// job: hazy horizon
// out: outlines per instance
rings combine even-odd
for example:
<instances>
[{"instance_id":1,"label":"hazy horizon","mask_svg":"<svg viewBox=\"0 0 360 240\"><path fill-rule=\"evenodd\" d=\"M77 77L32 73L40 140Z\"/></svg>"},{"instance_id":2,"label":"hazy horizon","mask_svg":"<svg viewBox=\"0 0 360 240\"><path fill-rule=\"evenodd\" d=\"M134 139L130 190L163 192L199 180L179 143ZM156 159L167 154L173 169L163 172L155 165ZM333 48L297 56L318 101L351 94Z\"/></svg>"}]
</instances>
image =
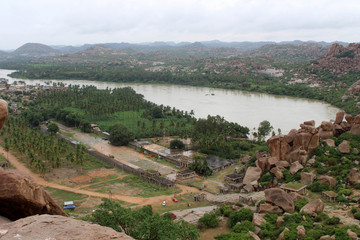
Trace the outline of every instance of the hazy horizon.
<instances>
[{"instance_id":1,"label":"hazy horizon","mask_svg":"<svg viewBox=\"0 0 360 240\"><path fill-rule=\"evenodd\" d=\"M62 0L16 0L10 1L0 0L2 8L2 16L6 21L0 21L0 31L2 38L0 49L13 50L29 42L40 43L48 45L76 45L100 43L119 43L123 42L136 43L162 41L189 42L217 40L227 42L292 41L296 39L301 41L360 42L360 1L352 0L337 1L331 0L308 1L264 0L226 0L222 1L210 0L181 0L168 1L160 0L135 0L130 2L114 0L80 0L76 1Z\"/></svg>"}]
</instances>

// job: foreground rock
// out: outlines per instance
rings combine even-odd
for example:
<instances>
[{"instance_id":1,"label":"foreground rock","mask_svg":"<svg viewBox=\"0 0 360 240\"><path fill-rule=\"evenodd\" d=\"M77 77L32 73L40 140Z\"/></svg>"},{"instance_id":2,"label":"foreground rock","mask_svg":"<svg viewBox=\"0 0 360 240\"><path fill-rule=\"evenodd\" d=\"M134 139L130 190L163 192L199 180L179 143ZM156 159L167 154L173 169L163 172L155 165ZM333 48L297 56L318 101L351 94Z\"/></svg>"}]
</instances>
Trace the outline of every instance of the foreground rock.
<instances>
[{"instance_id":1,"label":"foreground rock","mask_svg":"<svg viewBox=\"0 0 360 240\"><path fill-rule=\"evenodd\" d=\"M260 179L262 172L261 168L257 167L249 167L246 172L243 182L244 186L245 185L254 181L256 181Z\"/></svg>"},{"instance_id":2,"label":"foreground rock","mask_svg":"<svg viewBox=\"0 0 360 240\"><path fill-rule=\"evenodd\" d=\"M324 208L324 204L322 200L318 199L317 199L305 205L300 211L300 212L304 212L311 215L317 215L315 214L319 213L323 212Z\"/></svg>"},{"instance_id":3,"label":"foreground rock","mask_svg":"<svg viewBox=\"0 0 360 240\"><path fill-rule=\"evenodd\" d=\"M266 202L271 203L279 207L285 211L288 212L293 212L295 208L294 205L293 199L291 198L289 194L287 194L284 190L277 188L270 188L272 189L267 189L264 191L266 200Z\"/></svg>"},{"instance_id":4,"label":"foreground rock","mask_svg":"<svg viewBox=\"0 0 360 240\"><path fill-rule=\"evenodd\" d=\"M63 240L73 239L71 240L106 240L110 239L115 240L122 240L133 239L125 234L117 232L110 228L88 223L80 220L76 220L68 217L51 215L43 214L45 215L37 215L24 218L11 223L4 224L0 225L0 239L10 239L33 240L35 239L40 240L50 239Z\"/></svg>"},{"instance_id":5,"label":"foreground rock","mask_svg":"<svg viewBox=\"0 0 360 240\"><path fill-rule=\"evenodd\" d=\"M0 100L0 131L5 122L6 118L8 115L8 106L7 102L1 99Z\"/></svg>"},{"instance_id":6,"label":"foreground rock","mask_svg":"<svg viewBox=\"0 0 360 240\"><path fill-rule=\"evenodd\" d=\"M37 214L47 214L68 216L56 203L45 190L33 181L31 177L24 174L16 170L4 170L0 169L0 215L4 216L12 220L15 220Z\"/></svg>"}]
</instances>

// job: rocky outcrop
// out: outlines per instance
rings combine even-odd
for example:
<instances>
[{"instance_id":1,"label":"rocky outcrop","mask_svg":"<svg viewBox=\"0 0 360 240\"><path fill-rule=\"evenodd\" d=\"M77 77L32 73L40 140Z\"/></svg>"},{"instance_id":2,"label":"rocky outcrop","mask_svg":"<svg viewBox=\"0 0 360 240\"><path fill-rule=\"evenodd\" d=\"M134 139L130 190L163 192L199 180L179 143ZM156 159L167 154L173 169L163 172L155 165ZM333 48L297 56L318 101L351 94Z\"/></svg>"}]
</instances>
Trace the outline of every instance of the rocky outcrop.
<instances>
[{"instance_id":1,"label":"rocky outcrop","mask_svg":"<svg viewBox=\"0 0 360 240\"><path fill-rule=\"evenodd\" d=\"M324 208L324 204L322 200L318 199L315 200L305 205L300 211L300 212L304 212L310 215L317 215L315 214L319 213L323 212Z\"/></svg>"},{"instance_id":2,"label":"rocky outcrop","mask_svg":"<svg viewBox=\"0 0 360 240\"><path fill-rule=\"evenodd\" d=\"M284 240L285 238L285 233L290 231L286 226L285 228L281 233L278 238L278 240Z\"/></svg>"},{"instance_id":3,"label":"rocky outcrop","mask_svg":"<svg viewBox=\"0 0 360 240\"><path fill-rule=\"evenodd\" d=\"M321 142L323 142L325 146L333 147L337 146L335 144L335 141L331 139L326 139Z\"/></svg>"},{"instance_id":4,"label":"rocky outcrop","mask_svg":"<svg viewBox=\"0 0 360 240\"><path fill-rule=\"evenodd\" d=\"M246 172L245 176L243 180L243 184L246 185L251 182L259 180L261 176L262 172L261 168L257 167L249 167Z\"/></svg>"},{"instance_id":5,"label":"rocky outcrop","mask_svg":"<svg viewBox=\"0 0 360 240\"><path fill-rule=\"evenodd\" d=\"M272 189L267 189L264 191L265 195L266 201L267 202L279 207L285 211L288 212L293 212L295 208L294 209L294 204L293 200L284 190L277 188L270 188Z\"/></svg>"},{"instance_id":6,"label":"rocky outcrop","mask_svg":"<svg viewBox=\"0 0 360 240\"><path fill-rule=\"evenodd\" d=\"M339 76L345 74L350 71L360 71L360 44L352 43L345 47L337 43L336 43L331 46L327 56L317 59L316 63L312 63L310 66L311 69L324 71L329 70L333 74Z\"/></svg>"},{"instance_id":7,"label":"rocky outcrop","mask_svg":"<svg viewBox=\"0 0 360 240\"><path fill-rule=\"evenodd\" d=\"M24 174L16 170L0 170L0 214L7 217L12 220L15 220L37 214L50 214L68 216L56 203L45 190L33 181L31 177Z\"/></svg>"},{"instance_id":8,"label":"rocky outcrop","mask_svg":"<svg viewBox=\"0 0 360 240\"><path fill-rule=\"evenodd\" d=\"M117 240L122 240L133 239L125 234L117 232L109 227L105 227L95 224L91 224L80 220L76 220L68 217L51 215L43 214L45 215L36 215L20 219L14 222L0 225L0 239L19 239L23 240L46 239L66 240L70 239L75 240L106 240L110 239Z\"/></svg>"},{"instance_id":9,"label":"rocky outcrop","mask_svg":"<svg viewBox=\"0 0 360 240\"><path fill-rule=\"evenodd\" d=\"M0 100L0 131L5 122L6 118L8 115L8 106L7 102L1 99Z\"/></svg>"},{"instance_id":10,"label":"rocky outcrop","mask_svg":"<svg viewBox=\"0 0 360 240\"><path fill-rule=\"evenodd\" d=\"M300 239L305 236L306 236L306 231L304 227L305 226L300 225L296 228L297 232L297 236L299 240Z\"/></svg>"}]
</instances>

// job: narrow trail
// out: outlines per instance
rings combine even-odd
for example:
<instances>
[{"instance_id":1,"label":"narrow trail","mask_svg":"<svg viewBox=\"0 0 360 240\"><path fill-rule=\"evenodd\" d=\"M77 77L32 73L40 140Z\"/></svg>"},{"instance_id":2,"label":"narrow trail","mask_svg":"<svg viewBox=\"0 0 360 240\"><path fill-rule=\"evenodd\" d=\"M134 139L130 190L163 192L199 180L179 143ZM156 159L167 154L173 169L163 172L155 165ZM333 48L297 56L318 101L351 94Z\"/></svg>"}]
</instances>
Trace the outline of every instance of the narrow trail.
<instances>
[{"instance_id":1,"label":"narrow trail","mask_svg":"<svg viewBox=\"0 0 360 240\"><path fill-rule=\"evenodd\" d=\"M18 170L32 177L35 181L35 182L44 187L48 187L52 188L89 196L101 198L110 198L109 194L96 192L75 188L62 185L55 183L49 182L44 179L38 174L35 173L30 170L14 156L11 152L7 153L4 148L0 146L0 152L4 158L8 158L8 160L12 166L13 166ZM112 194L111 197L112 199L119 200L130 203L140 205L140 206L147 205L159 205L162 201L166 200L169 205L174 204L171 200L174 195L165 195L153 197L144 198L140 197L129 196L116 194ZM175 185L182 190L181 193L177 193L176 195L193 192L199 192L198 189L182 185Z\"/></svg>"}]
</instances>

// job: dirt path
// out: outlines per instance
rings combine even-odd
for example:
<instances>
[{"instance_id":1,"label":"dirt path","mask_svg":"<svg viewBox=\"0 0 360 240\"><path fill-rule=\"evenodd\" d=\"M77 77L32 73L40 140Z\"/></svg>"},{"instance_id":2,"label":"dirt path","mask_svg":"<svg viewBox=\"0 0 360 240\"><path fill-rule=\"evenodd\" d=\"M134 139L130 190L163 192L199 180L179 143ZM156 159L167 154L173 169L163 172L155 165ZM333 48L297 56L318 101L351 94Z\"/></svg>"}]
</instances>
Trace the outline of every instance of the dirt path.
<instances>
[{"instance_id":1,"label":"dirt path","mask_svg":"<svg viewBox=\"0 0 360 240\"><path fill-rule=\"evenodd\" d=\"M101 198L109 198L109 194L103 193L94 192L86 190L69 187L62 185L46 181L38 174L34 173L26 167L13 155L9 151L8 156L8 160L11 164L13 166L18 170L26 174L31 176L38 184L44 187L48 187L52 188L89 196ZM171 200L173 196L171 195L166 195L146 198L129 196L120 195L116 194L112 194L111 198L113 199L135 204L142 206L143 205L159 205L162 201L166 200L169 205L174 204ZM183 192L176 194L178 195L191 192L198 192L197 189L186 186L181 185L177 185ZM0 145L0 152L4 158L7 158L7 153Z\"/></svg>"}]
</instances>

